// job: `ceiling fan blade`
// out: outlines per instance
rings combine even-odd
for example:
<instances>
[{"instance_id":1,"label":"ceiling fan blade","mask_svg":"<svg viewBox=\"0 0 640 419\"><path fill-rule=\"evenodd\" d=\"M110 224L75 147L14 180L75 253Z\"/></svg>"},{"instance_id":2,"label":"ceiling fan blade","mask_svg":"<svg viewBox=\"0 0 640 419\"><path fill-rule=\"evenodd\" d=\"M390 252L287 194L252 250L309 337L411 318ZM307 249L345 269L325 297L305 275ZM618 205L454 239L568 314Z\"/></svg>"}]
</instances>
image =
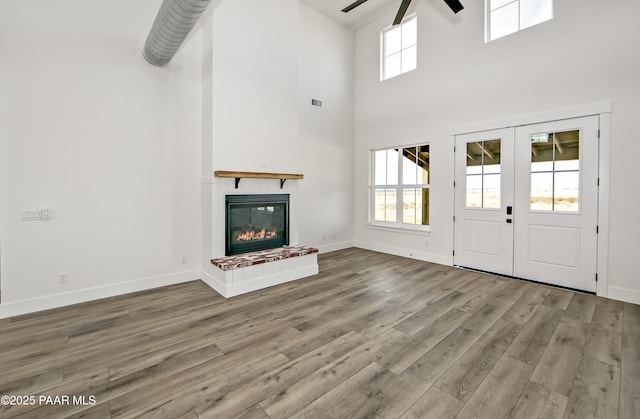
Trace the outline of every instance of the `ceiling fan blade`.
<instances>
[{"instance_id":1,"label":"ceiling fan blade","mask_svg":"<svg viewBox=\"0 0 640 419\"><path fill-rule=\"evenodd\" d=\"M402 0L402 2L395 18L392 25L396 25L400 24L411 2L411 0Z\"/></svg>"},{"instance_id":2,"label":"ceiling fan blade","mask_svg":"<svg viewBox=\"0 0 640 419\"><path fill-rule=\"evenodd\" d=\"M341 11L346 13L366 2L368 0L358 0L347 6L343 9Z\"/></svg>"},{"instance_id":3,"label":"ceiling fan blade","mask_svg":"<svg viewBox=\"0 0 640 419\"><path fill-rule=\"evenodd\" d=\"M454 13L458 13L460 11L464 8L460 1L456 0L444 0L445 2L451 9Z\"/></svg>"}]
</instances>

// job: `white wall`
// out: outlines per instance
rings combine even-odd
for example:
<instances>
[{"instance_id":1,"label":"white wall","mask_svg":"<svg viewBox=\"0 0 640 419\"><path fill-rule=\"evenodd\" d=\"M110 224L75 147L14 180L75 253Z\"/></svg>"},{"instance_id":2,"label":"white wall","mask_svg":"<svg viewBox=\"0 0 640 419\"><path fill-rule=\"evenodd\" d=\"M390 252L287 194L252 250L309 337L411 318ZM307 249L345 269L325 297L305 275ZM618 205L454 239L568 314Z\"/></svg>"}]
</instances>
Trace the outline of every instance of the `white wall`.
<instances>
[{"instance_id":1,"label":"white wall","mask_svg":"<svg viewBox=\"0 0 640 419\"><path fill-rule=\"evenodd\" d=\"M158 0L126 1L69 0L62 2L38 1L0 3L0 81L0 182L1 280L2 301L0 317L181 281L199 278L200 256L200 161L201 99L201 39L195 35L166 68L156 68L144 61L140 52L160 4ZM20 222L20 209L50 207L51 220ZM68 272L68 284L57 283L58 272Z\"/></svg>"},{"instance_id":2,"label":"white wall","mask_svg":"<svg viewBox=\"0 0 640 419\"><path fill-rule=\"evenodd\" d=\"M379 31L393 20L393 15L388 15L358 31L356 37L355 236L357 245L438 262L451 263L453 243L453 152L449 132L457 125L502 119L517 115L604 101L612 100L611 132L609 295L640 303L640 285L635 264L640 257L640 247L635 243L640 231L637 214L640 203L640 182L635 169L640 151L635 120L640 112L640 27L637 23L640 3L629 1L566 0L555 2L555 19L485 45L484 34L483 2L465 1L465 10L454 16L442 1L419 1L416 7L419 23L418 70L385 82L379 82ZM426 235L411 235L372 229L366 225L369 149L419 142L430 141L432 154L431 233Z\"/></svg>"},{"instance_id":3,"label":"white wall","mask_svg":"<svg viewBox=\"0 0 640 419\"><path fill-rule=\"evenodd\" d=\"M300 234L303 242L318 247L322 252L353 246L353 175L354 95L354 33L348 30L301 3L300 8L300 40L298 104L299 110L299 140L303 146L299 158L306 178L300 185L300 209L301 215ZM322 110L311 106L311 98L322 100Z\"/></svg>"},{"instance_id":4,"label":"white wall","mask_svg":"<svg viewBox=\"0 0 640 419\"><path fill-rule=\"evenodd\" d=\"M239 2L221 2L215 5L205 26L204 69L211 74L203 74L204 122L211 135L203 135L203 149L211 163L203 161L203 218L213 220L211 226L203 230L203 260L224 256L224 195L238 193L291 193L291 242L314 246L327 250L352 245L352 196L353 121L353 33L295 0L246 0ZM241 180L239 189L233 189L233 179L211 178L211 172L216 170L291 173L303 173L304 181L289 180L281 191L278 180ZM323 111L310 108L311 97L324 100ZM205 262L202 269L208 271L212 268Z\"/></svg>"}]
</instances>

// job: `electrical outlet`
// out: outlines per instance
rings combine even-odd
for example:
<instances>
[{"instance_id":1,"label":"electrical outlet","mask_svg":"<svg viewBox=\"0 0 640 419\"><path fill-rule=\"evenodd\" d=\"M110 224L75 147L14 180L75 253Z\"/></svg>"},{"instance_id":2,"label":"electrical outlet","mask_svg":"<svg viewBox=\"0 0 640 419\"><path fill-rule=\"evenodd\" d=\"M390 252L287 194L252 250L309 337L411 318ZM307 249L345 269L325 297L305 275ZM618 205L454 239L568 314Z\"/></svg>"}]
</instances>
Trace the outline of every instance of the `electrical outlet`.
<instances>
[{"instance_id":1,"label":"electrical outlet","mask_svg":"<svg viewBox=\"0 0 640 419\"><path fill-rule=\"evenodd\" d=\"M68 273L66 272L60 272L58 275L58 282L59 284L63 284L68 282Z\"/></svg>"}]
</instances>

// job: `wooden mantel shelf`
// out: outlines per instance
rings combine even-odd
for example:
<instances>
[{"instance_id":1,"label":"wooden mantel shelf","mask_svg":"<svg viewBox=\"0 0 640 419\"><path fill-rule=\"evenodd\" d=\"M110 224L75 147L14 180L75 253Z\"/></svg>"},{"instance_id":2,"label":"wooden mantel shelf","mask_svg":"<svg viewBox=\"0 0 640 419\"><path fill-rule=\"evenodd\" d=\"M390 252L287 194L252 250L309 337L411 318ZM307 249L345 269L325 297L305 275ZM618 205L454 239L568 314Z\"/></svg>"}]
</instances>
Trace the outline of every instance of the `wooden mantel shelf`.
<instances>
[{"instance_id":1,"label":"wooden mantel shelf","mask_svg":"<svg viewBox=\"0 0 640 419\"><path fill-rule=\"evenodd\" d=\"M270 179L279 179L281 189L283 188L284 184L287 179L302 179L304 178L303 174L272 173L260 172L250 172L228 171L215 171L213 176L217 177L234 178L235 180L235 188L237 189L241 178L247 178Z\"/></svg>"}]
</instances>

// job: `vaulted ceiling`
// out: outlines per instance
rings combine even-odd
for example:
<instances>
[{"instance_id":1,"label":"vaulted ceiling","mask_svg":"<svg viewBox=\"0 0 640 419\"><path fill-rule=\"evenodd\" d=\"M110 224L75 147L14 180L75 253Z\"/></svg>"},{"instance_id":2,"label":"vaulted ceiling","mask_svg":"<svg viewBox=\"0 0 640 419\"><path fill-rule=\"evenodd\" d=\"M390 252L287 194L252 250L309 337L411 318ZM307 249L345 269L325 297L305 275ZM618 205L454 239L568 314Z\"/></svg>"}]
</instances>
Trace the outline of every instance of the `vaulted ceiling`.
<instances>
[{"instance_id":1,"label":"vaulted ceiling","mask_svg":"<svg viewBox=\"0 0 640 419\"><path fill-rule=\"evenodd\" d=\"M317 10L326 16L354 30L358 29L387 13L395 13L400 5L401 0L369 0L358 7L347 13L340 11L355 0L299 0L303 3Z\"/></svg>"}]
</instances>

